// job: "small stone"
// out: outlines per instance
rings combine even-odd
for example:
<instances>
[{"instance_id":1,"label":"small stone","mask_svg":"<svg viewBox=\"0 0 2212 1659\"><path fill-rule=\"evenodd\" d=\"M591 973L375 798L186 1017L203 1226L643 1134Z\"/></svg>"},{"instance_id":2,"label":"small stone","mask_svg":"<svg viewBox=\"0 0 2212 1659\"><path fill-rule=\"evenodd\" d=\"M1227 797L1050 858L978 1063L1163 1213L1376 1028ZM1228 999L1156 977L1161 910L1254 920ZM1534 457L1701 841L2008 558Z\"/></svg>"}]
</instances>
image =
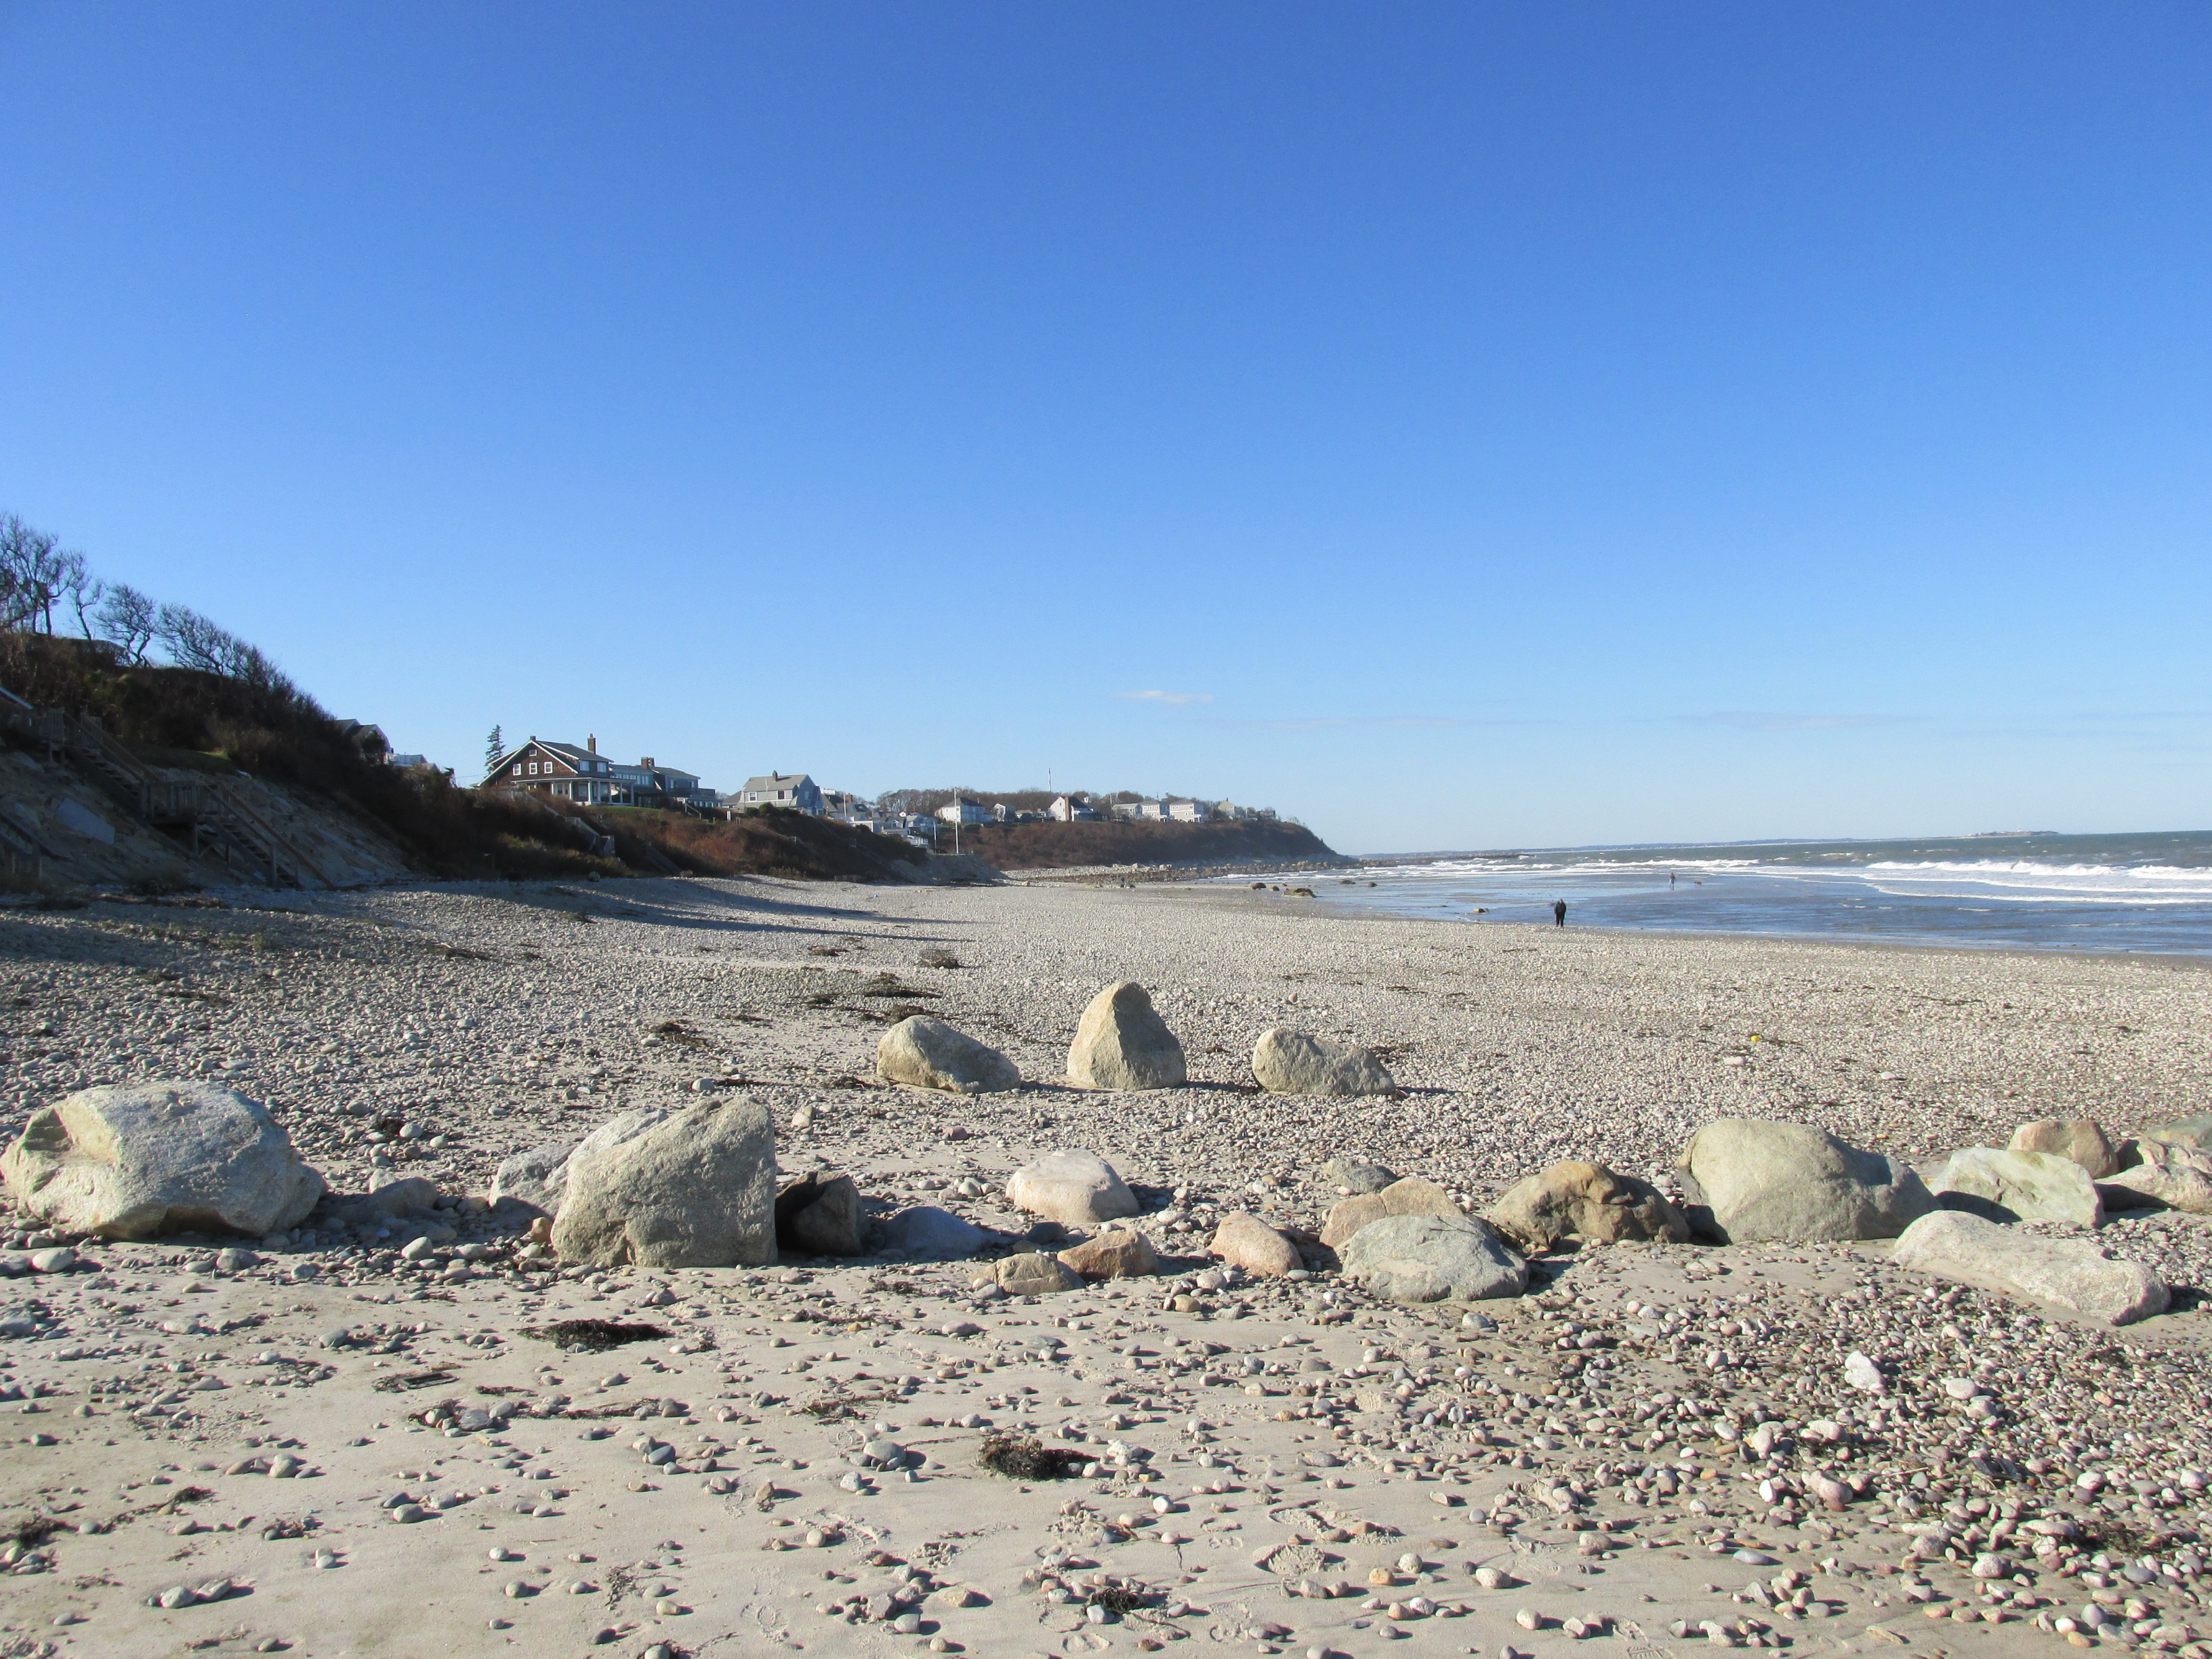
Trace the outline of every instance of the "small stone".
<instances>
[{"instance_id":1,"label":"small stone","mask_svg":"<svg viewBox=\"0 0 2212 1659\"><path fill-rule=\"evenodd\" d=\"M1885 1392L1887 1384L1878 1366L1865 1354L1855 1351L1847 1355L1843 1369L1844 1379L1848 1385L1866 1393L1880 1395Z\"/></svg>"}]
</instances>

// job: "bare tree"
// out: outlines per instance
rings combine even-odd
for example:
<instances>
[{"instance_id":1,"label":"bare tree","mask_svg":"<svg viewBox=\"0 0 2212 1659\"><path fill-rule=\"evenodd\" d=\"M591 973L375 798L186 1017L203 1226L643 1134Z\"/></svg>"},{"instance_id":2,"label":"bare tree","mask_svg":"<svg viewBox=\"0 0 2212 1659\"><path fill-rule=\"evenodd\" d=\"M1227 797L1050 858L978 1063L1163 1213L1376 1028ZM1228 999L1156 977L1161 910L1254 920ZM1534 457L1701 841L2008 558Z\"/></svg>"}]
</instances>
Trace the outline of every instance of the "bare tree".
<instances>
[{"instance_id":1,"label":"bare tree","mask_svg":"<svg viewBox=\"0 0 2212 1659\"><path fill-rule=\"evenodd\" d=\"M228 650L237 643L234 637L209 618L185 605L165 603L159 607L154 624L154 635L176 665L216 674L226 674Z\"/></svg>"},{"instance_id":2,"label":"bare tree","mask_svg":"<svg viewBox=\"0 0 2212 1659\"><path fill-rule=\"evenodd\" d=\"M106 592L106 585L93 576L85 556L80 552L70 551L60 554L58 562L59 597L67 598L74 615L80 637L89 640L94 637L91 623L93 615ZM46 631L52 632L50 608Z\"/></svg>"},{"instance_id":3,"label":"bare tree","mask_svg":"<svg viewBox=\"0 0 2212 1659\"><path fill-rule=\"evenodd\" d=\"M50 633L52 605L61 591L65 560L75 556L63 555L54 537L27 524L12 514L0 516L0 629L20 632L43 620Z\"/></svg>"},{"instance_id":4,"label":"bare tree","mask_svg":"<svg viewBox=\"0 0 2212 1659\"><path fill-rule=\"evenodd\" d=\"M116 643L127 663L136 665L145 662L147 651L156 635L157 613L155 603L148 596L125 583L107 586L94 619L100 637Z\"/></svg>"}]
</instances>

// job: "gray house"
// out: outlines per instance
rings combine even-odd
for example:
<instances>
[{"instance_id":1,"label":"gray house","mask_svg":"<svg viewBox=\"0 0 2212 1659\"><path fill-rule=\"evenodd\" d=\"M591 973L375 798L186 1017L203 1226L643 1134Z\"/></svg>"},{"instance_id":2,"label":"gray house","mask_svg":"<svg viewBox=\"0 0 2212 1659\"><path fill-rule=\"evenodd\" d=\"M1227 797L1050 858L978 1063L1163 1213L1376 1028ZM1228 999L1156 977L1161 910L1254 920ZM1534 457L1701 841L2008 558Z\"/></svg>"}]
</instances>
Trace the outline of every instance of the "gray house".
<instances>
[{"instance_id":1,"label":"gray house","mask_svg":"<svg viewBox=\"0 0 2212 1659\"><path fill-rule=\"evenodd\" d=\"M738 804L741 807L776 806L817 816L823 812L822 793L809 775L772 774L747 779Z\"/></svg>"}]
</instances>

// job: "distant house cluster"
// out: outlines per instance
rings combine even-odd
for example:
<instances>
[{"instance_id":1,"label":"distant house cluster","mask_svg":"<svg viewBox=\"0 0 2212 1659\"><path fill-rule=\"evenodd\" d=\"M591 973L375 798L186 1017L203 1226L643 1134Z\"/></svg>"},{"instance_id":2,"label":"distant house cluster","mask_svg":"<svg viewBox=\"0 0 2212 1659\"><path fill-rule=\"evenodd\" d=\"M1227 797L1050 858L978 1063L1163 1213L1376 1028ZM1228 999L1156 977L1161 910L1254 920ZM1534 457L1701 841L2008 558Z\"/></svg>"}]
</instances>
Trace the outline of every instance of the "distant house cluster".
<instances>
[{"instance_id":1,"label":"distant house cluster","mask_svg":"<svg viewBox=\"0 0 2212 1659\"><path fill-rule=\"evenodd\" d=\"M678 810L699 816L720 817L752 806L775 806L818 816L823 811L822 792L808 775L775 773L750 779L732 797L702 783L699 775L646 757L631 765L600 754L594 734L583 745L534 737L495 757L483 781L483 787L518 790L582 805L647 806Z\"/></svg>"},{"instance_id":2,"label":"distant house cluster","mask_svg":"<svg viewBox=\"0 0 2212 1659\"><path fill-rule=\"evenodd\" d=\"M775 772L748 778L741 788L727 795L702 784L697 775L646 757L633 766L599 754L595 735L581 745L532 737L493 760L481 787L518 790L586 805L660 807L710 817L757 809L779 809L825 817L853 827L930 845L962 827L1047 822L1077 823L1120 819L1194 823L1271 821L1273 810L1174 795L1147 797L1130 792L1098 795L1073 791L1043 800L1043 791L999 800L955 789L951 799L930 811L898 811L848 792L822 789L808 774Z\"/></svg>"}]
</instances>

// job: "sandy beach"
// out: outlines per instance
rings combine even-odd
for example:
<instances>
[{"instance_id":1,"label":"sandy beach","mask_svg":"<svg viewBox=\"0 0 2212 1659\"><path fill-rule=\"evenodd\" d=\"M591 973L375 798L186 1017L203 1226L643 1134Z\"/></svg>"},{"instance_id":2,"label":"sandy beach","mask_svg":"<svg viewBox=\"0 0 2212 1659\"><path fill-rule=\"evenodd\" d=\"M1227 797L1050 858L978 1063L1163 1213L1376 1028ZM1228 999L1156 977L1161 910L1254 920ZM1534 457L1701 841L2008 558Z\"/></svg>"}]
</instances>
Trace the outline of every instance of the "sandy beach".
<instances>
[{"instance_id":1,"label":"sandy beach","mask_svg":"<svg viewBox=\"0 0 2212 1659\"><path fill-rule=\"evenodd\" d=\"M79 1243L76 1267L0 1279L0 1443L16 1526L0 1654L927 1653L1066 1656L1200 1644L1256 1653L1682 1653L1692 1645L2003 1655L2123 1641L2198 1653L2206 1443L2201 1300L2212 1260L2204 1219L2171 1212L2109 1221L2102 1242L2167 1277L2175 1310L2116 1333L1899 1270L1881 1246L1619 1246L1542 1261L1528 1296L1470 1308L1380 1304L1328 1273L1267 1281L1218 1270L1203 1247L1225 1211L1311 1231L1340 1195L1316 1166L1354 1155L1444 1184L1469 1208L1565 1156L1662 1181L1692 1131L1723 1115L1796 1119L1907 1159L2004 1139L2025 1120L2092 1116L2116 1133L2206 1109L2212 1050L2206 965L2192 959L1976 953L1318 916L1279 894L1159 885L896 888L753 880L426 887L7 911L0 919L10 1135L31 1110L91 1083L210 1078L265 1102L337 1191L362 1192L375 1163L427 1176L455 1199L441 1220L253 1239ZM977 1263L873 1259L691 1272L585 1271L532 1257L514 1219L468 1203L512 1153L574 1138L620 1109L738 1089L770 1103L783 1171L850 1174L877 1212L932 1203L1014 1240L1032 1225L1002 1195L1011 1170L1055 1147L1099 1152L1136 1188L1168 1272L1032 1299L976 1290ZM1142 981L1190 1056L1188 1088L1103 1095L1061 1084L1077 1017L1112 980ZM1029 1086L970 1099L882 1086L873 1060L888 1015L922 1009L1006 1053ZM1403 1097L1332 1100L1261 1094L1248 1064L1255 1039L1279 1024L1381 1049ZM977 1465L986 1438L1017 1431L1095 1454L1090 1475L1015 1482ZM653 1324L659 1337L583 1352L531 1334L577 1318ZM1884 1368L1879 1395L1844 1380L1854 1352ZM1806 1498L1818 1470L1852 1486L1839 1509Z\"/></svg>"}]
</instances>

